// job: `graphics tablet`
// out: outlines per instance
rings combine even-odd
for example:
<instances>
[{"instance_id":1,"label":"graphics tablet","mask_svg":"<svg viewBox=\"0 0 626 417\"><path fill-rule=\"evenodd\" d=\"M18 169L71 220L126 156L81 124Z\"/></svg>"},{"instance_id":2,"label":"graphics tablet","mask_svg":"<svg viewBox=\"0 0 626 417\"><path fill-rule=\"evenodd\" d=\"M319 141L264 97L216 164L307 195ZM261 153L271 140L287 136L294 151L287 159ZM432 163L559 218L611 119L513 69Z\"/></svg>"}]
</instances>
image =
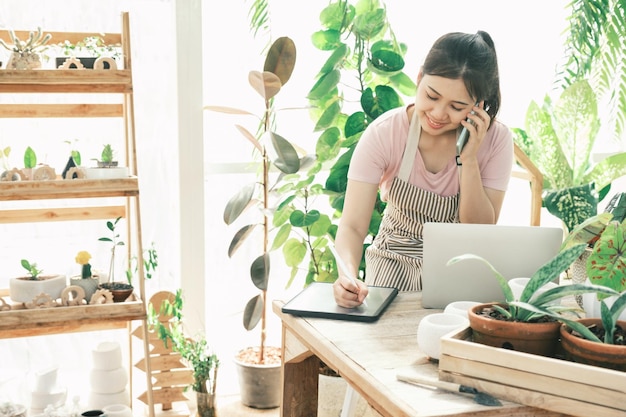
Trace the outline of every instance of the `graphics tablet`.
<instances>
[{"instance_id":1,"label":"graphics tablet","mask_svg":"<svg viewBox=\"0 0 626 417\"><path fill-rule=\"evenodd\" d=\"M398 292L396 288L371 286L368 287L369 291L366 301L367 305L362 305L351 309L338 306L335 301L333 293L332 283L313 282L309 285L284 305L281 310L284 313L305 317L312 317L354 321L372 322L377 320L396 296Z\"/></svg>"}]
</instances>

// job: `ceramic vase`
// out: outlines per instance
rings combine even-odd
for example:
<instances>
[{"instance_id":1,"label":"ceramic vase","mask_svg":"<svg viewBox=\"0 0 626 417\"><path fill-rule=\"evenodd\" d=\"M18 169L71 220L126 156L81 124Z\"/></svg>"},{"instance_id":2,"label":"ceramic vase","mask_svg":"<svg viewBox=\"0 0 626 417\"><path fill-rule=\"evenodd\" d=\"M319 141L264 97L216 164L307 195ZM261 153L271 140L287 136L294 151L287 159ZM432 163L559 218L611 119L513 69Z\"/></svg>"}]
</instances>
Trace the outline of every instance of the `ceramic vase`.
<instances>
[{"instance_id":1,"label":"ceramic vase","mask_svg":"<svg viewBox=\"0 0 626 417\"><path fill-rule=\"evenodd\" d=\"M94 277L88 278L83 278L79 276L70 278L70 285L78 286L84 289L85 295L85 300L87 304L89 304L92 296L98 288L99 284L99 279Z\"/></svg>"}]
</instances>

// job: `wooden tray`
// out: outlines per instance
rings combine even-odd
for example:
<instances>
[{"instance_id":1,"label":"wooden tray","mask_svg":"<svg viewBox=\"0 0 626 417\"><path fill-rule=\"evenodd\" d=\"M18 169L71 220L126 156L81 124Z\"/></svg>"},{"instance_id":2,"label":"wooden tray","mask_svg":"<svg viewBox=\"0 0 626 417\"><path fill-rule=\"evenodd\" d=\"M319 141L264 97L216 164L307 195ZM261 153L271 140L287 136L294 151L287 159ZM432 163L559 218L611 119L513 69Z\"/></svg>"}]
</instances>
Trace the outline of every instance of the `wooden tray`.
<instances>
[{"instance_id":1,"label":"wooden tray","mask_svg":"<svg viewBox=\"0 0 626 417\"><path fill-rule=\"evenodd\" d=\"M624 417L626 410L626 373L567 361L561 359L546 357L493 347L472 342L470 328L442 337L441 354L439 362L439 379L467 385L505 400L580 417L598 416L609 417Z\"/></svg>"}]
</instances>

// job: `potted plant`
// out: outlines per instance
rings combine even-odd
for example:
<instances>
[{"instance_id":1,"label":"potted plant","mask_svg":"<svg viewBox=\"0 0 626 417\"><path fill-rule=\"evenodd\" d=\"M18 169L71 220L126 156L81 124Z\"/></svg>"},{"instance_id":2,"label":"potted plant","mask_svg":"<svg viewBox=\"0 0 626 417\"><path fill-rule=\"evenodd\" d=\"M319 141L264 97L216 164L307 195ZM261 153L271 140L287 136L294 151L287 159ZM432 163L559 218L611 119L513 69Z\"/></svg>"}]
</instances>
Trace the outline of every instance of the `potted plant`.
<instances>
[{"instance_id":1,"label":"potted plant","mask_svg":"<svg viewBox=\"0 0 626 417\"><path fill-rule=\"evenodd\" d=\"M533 101L528 107L525 123L525 131L519 128L513 129L515 141L542 173L544 178L544 191L543 202L548 211L563 221L566 232L571 232L575 226L596 214L598 203L608 194L612 181L626 174L626 152L614 154L597 163L593 163L592 154L600 126L596 96L587 80L582 79L566 87L554 104L547 95L541 106Z\"/></svg>"},{"instance_id":2,"label":"potted plant","mask_svg":"<svg viewBox=\"0 0 626 417\"><path fill-rule=\"evenodd\" d=\"M101 36L88 36L75 44L67 40L56 45L60 49L63 56L56 58L56 67L59 68L64 66L68 68L78 68L82 67L90 69L94 69L94 65L98 58L103 57L108 57L116 61L121 58L121 45L107 45ZM110 61L106 60L103 64L103 69L116 69L111 67Z\"/></svg>"},{"instance_id":3,"label":"potted plant","mask_svg":"<svg viewBox=\"0 0 626 417\"><path fill-rule=\"evenodd\" d=\"M21 261L22 267L28 272L27 276L16 277L9 280L9 294L12 301L23 303L35 302L37 305L36 299L44 298L48 298L53 301L60 297L62 292L66 286L66 279L65 275L55 274L42 274L43 270L39 269L36 263L23 259Z\"/></svg>"},{"instance_id":4,"label":"potted plant","mask_svg":"<svg viewBox=\"0 0 626 417\"><path fill-rule=\"evenodd\" d=\"M91 254L86 251L79 251L75 258L76 263L81 266L81 273L80 277L70 277L70 285L80 286L85 291L85 301L89 304L92 296L99 286L99 277L93 275L91 265L89 262L91 258Z\"/></svg>"},{"instance_id":5,"label":"potted plant","mask_svg":"<svg viewBox=\"0 0 626 417\"><path fill-rule=\"evenodd\" d=\"M555 352L561 323L554 317L566 312L574 312L578 310L577 306L562 305L558 301L564 297L590 292L595 292L613 295L614 291L605 287L581 284L560 285L544 291L542 287L558 278L585 249L586 244L578 244L561 251L553 258L540 267L530 278L518 300L514 299L513 292L506 278L499 273L485 258L472 254L460 255L449 260L448 265L461 261L474 259L483 262L491 269L499 283L505 298L505 303L483 303L471 308L468 314L473 342L551 357Z\"/></svg>"},{"instance_id":6,"label":"potted plant","mask_svg":"<svg viewBox=\"0 0 626 417\"><path fill-rule=\"evenodd\" d=\"M47 48L46 44L51 38L50 34L44 35L41 27L38 27L36 32L30 32L28 40L21 41L15 34L14 30L9 30L9 35L14 45L8 45L4 40L0 39L0 45L12 52L6 68L10 70L28 70L41 68L41 53Z\"/></svg>"},{"instance_id":7,"label":"potted plant","mask_svg":"<svg viewBox=\"0 0 626 417\"><path fill-rule=\"evenodd\" d=\"M585 302L589 303L595 300L599 302L599 316L590 314L583 319L574 320L560 319L565 324L561 327L562 345L567 357L574 361L626 371L626 342L625 338L626 320L619 320L626 307L626 219L621 216L616 220L611 213L602 213L591 218L573 230L564 242L564 247L578 244L582 241L590 253L586 261L586 269L589 282L615 290L615 294L598 293L595 297L585 297ZM585 311L595 310L586 306Z\"/></svg>"},{"instance_id":8,"label":"potted plant","mask_svg":"<svg viewBox=\"0 0 626 417\"><path fill-rule=\"evenodd\" d=\"M128 177L129 174L128 167L121 167L115 157L115 152L111 144L105 144L101 152L99 159L94 158L97 164L97 167L84 167L85 177L89 179L111 179Z\"/></svg>"},{"instance_id":9,"label":"potted plant","mask_svg":"<svg viewBox=\"0 0 626 417\"><path fill-rule=\"evenodd\" d=\"M193 370L193 383L191 387L195 394L199 417L216 417L216 405L215 401L217 377L219 366L219 360L216 354L212 351L205 335L198 335L194 337L188 337L184 327L183 318L183 303L182 290L178 289L174 297L165 298L159 306L148 305L148 320L151 331L156 333L166 347L171 344L172 350L179 353L183 359Z\"/></svg>"},{"instance_id":10,"label":"potted plant","mask_svg":"<svg viewBox=\"0 0 626 417\"><path fill-rule=\"evenodd\" d=\"M230 226L247 208L259 208L260 223L246 225L237 232L231 242L228 253L230 258L258 225L263 228L262 252L252 263L250 267L251 281L260 292L246 303L243 318L243 325L246 330L253 330L260 322L261 328L260 341L259 345L242 349L235 357L241 390L241 400L244 405L256 408L274 408L280 406L280 365L281 351L280 347L266 347L266 335L267 293L270 274L270 231L272 214L276 209L271 205L270 197L280 194L280 188L269 181L275 179L270 175L271 167L277 168L278 176L275 180L277 184L284 175L296 173L301 167L301 160L294 146L274 130L272 125L275 115L273 104L275 97L289 79L295 66L296 50L293 41L286 37L281 37L272 44L266 56L263 72L253 71L249 73L249 83L263 100L265 107L260 119L261 126L256 136L241 126L236 126L247 140L251 142L260 159L261 167L259 177L234 195L227 204L224 211L224 222ZM204 106L208 110L232 114L254 115L248 111L216 106ZM258 381L265 381L261 385Z\"/></svg>"},{"instance_id":11,"label":"potted plant","mask_svg":"<svg viewBox=\"0 0 626 417\"><path fill-rule=\"evenodd\" d=\"M111 256L109 266L108 282L100 284L100 288L108 290L112 293L114 302L123 302L133 293L134 288L127 275L127 281L115 281L115 260L116 248L119 246L125 246L124 242L120 238L120 234L115 230L122 217L118 217L113 221L107 221L106 224L107 229L111 232L111 237L104 236L99 238L98 240L104 242L109 242L111 245Z\"/></svg>"}]
</instances>

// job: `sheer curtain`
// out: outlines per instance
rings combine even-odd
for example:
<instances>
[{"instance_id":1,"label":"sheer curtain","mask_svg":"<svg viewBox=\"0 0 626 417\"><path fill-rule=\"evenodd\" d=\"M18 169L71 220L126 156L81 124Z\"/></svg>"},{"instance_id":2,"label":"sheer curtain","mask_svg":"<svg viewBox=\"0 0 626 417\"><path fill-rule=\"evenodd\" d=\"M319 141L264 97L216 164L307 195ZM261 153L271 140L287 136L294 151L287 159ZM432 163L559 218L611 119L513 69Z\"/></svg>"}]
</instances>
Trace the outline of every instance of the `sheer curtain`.
<instances>
[{"instance_id":1,"label":"sheer curtain","mask_svg":"<svg viewBox=\"0 0 626 417\"><path fill-rule=\"evenodd\" d=\"M157 288L176 288L178 284L178 171L176 127L175 67L173 2L168 0L152 1L111 0L104 2L84 0L0 0L0 29L34 30L39 26L50 31L120 32L121 12L129 11L134 85L134 103L141 197L143 242L144 248L154 242L159 254L159 267L155 281L147 284L148 291L153 292ZM68 405L74 395L80 396L82 404L87 400L92 349L101 341L118 341L124 352L124 367L129 363L128 334L126 330L106 331L0 340L0 399L29 405L29 392L35 372L52 365L59 366L59 385L67 388ZM8 288L8 279L22 273L18 260L25 258L35 261L48 272L76 272L74 257L78 250L88 250L93 254L92 264L97 268L108 269L109 249L96 239L109 234L104 221L0 225L0 263L3 267L0 273L0 288ZM21 166L24 149L30 145L37 153L38 161L47 163L61 172L71 149L64 141L70 141L73 148L80 150L85 165L98 156L104 143L121 143L123 132L118 121L73 118L60 120L44 119L0 120L0 148L11 147L10 162L12 166ZM141 345L133 341L133 355L142 353ZM0 61L7 62L7 50L0 50ZM145 379L138 372L136 382L145 386ZM11 202L0 202L3 208L11 207ZM52 61L43 66L54 67ZM141 392L133 392L134 398Z\"/></svg>"}]
</instances>

